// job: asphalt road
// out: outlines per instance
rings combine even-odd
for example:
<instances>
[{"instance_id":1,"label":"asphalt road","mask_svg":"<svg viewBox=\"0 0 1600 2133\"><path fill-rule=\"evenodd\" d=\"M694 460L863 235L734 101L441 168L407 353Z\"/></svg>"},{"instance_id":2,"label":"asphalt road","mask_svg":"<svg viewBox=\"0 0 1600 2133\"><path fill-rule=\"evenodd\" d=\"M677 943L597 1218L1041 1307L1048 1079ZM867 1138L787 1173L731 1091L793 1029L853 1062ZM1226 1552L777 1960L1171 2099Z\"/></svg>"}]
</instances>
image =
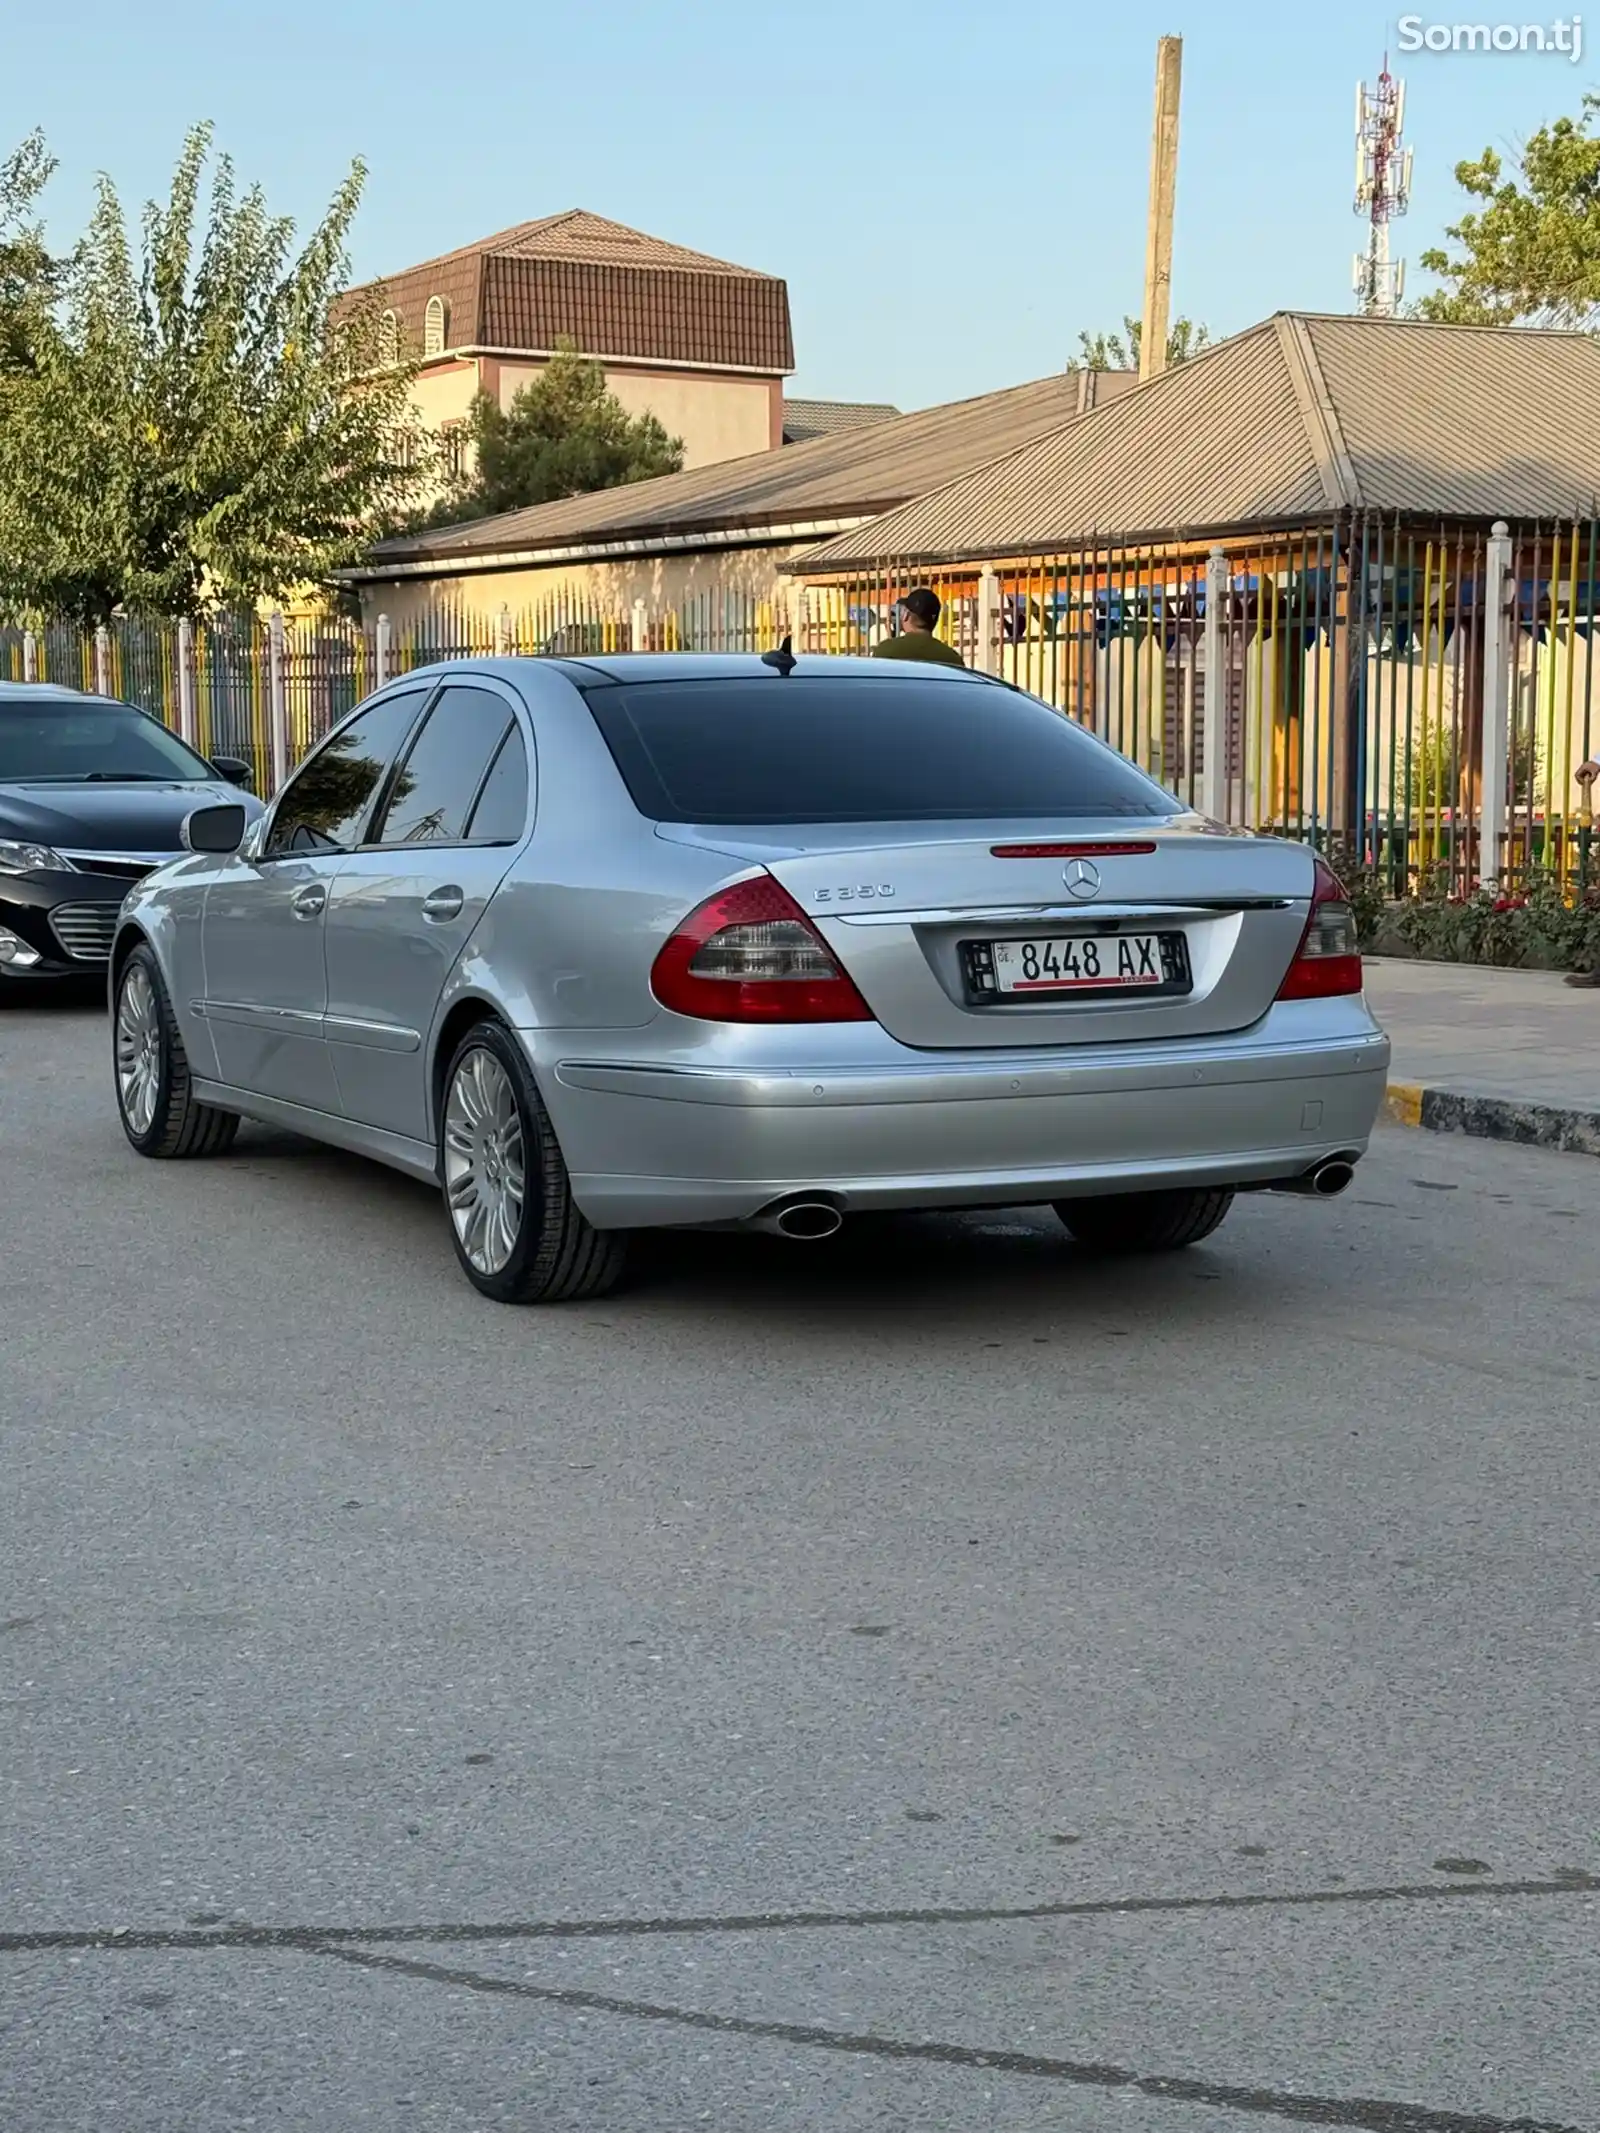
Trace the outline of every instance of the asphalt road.
<instances>
[{"instance_id":1,"label":"asphalt road","mask_svg":"<svg viewBox=\"0 0 1600 2133\"><path fill-rule=\"evenodd\" d=\"M673 1239L640 1289L596 1306L521 1314L480 1302L456 1274L437 1203L404 1180L262 1133L215 1165L140 1164L115 1126L98 1014L31 1007L0 1013L0 2019L0 2123L8 2133L394 2132L659 2133L670 2128L1225 2133L1301 2122L1413 2133L1600 2126L1600 1838L1595 1810L1600 1233L1592 1162L1411 1134L1387 1137L1342 1202L1251 1201L1207 1248L1134 1271L1089 1263L1042 1217L876 1225L827 1247Z\"/></svg>"}]
</instances>

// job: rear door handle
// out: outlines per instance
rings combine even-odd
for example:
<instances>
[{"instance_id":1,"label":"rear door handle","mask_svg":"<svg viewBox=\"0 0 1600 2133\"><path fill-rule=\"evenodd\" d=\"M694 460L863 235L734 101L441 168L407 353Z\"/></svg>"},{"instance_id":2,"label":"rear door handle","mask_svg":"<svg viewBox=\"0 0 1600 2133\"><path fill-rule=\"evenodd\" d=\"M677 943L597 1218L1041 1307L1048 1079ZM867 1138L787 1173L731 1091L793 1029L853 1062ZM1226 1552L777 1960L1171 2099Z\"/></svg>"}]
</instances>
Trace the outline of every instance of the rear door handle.
<instances>
[{"instance_id":1,"label":"rear door handle","mask_svg":"<svg viewBox=\"0 0 1600 2133\"><path fill-rule=\"evenodd\" d=\"M447 922L459 916L464 906L464 892L458 885L446 885L435 889L423 900L422 915L426 922L437 923Z\"/></svg>"},{"instance_id":2,"label":"rear door handle","mask_svg":"<svg viewBox=\"0 0 1600 2133\"><path fill-rule=\"evenodd\" d=\"M314 918L323 912L327 899L327 890L325 884L313 883L300 888L292 897L291 908L296 918L307 919Z\"/></svg>"}]
</instances>

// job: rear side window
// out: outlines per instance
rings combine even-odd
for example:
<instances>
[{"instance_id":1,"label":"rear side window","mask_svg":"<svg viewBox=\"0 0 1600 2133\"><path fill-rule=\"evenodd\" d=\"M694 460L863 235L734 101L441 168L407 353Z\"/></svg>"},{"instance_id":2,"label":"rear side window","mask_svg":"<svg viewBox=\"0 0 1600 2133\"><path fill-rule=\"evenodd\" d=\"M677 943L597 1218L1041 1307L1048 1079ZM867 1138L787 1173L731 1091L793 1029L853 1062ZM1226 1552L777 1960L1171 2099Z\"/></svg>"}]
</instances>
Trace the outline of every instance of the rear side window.
<instances>
[{"instance_id":1,"label":"rear side window","mask_svg":"<svg viewBox=\"0 0 1600 2133\"><path fill-rule=\"evenodd\" d=\"M756 824L1172 815L1178 805L1154 783L1049 706L1011 689L929 677L908 681L777 675L594 687L583 692L635 804L646 817L663 822Z\"/></svg>"},{"instance_id":2,"label":"rear side window","mask_svg":"<svg viewBox=\"0 0 1600 2133\"><path fill-rule=\"evenodd\" d=\"M387 846L410 844L451 844L463 841L469 816L512 718L508 702L493 691L451 684L442 691L393 782L384 821L372 841Z\"/></svg>"},{"instance_id":3,"label":"rear side window","mask_svg":"<svg viewBox=\"0 0 1600 2133\"><path fill-rule=\"evenodd\" d=\"M526 749L519 729L513 724L503 741L467 824L467 836L474 842L511 843L520 840L526 824L529 779Z\"/></svg>"}]
</instances>

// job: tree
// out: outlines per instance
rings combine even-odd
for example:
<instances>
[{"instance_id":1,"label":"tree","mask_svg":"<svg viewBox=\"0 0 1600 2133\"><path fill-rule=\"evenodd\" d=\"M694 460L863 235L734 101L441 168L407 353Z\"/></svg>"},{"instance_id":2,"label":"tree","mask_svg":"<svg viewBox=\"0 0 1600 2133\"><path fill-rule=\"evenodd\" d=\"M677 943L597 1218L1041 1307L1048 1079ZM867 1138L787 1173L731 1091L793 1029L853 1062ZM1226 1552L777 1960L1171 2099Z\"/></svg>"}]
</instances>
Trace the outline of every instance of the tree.
<instances>
[{"instance_id":1,"label":"tree","mask_svg":"<svg viewBox=\"0 0 1600 2133\"><path fill-rule=\"evenodd\" d=\"M1422 297L1414 307L1417 316L1447 323L1506 325L1521 322L1550 327L1593 327L1600 322L1600 139L1592 129L1600 107L1600 94L1585 93L1580 114L1540 128L1520 150L1518 175L1505 179L1501 157L1492 149L1455 167L1456 182L1481 206L1465 213L1444 232L1454 250L1438 247L1422 253L1421 265L1449 285Z\"/></svg>"},{"instance_id":2,"label":"tree","mask_svg":"<svg viewBox=\"0 0 1600 2133\"><path fill-rule=\"evenodd\" d=\"M35 130L0 165L0 380L35 374L43 342L50 331L52 309L59 287L61 269L48 250L34 208L56 165L46 149L42 134Z\"/></svg>"},{"instance_id":3,"label":"tree","mask_svg":"<svg viewBox=\"0 0 1600 2133\"><path fill-rule=\"evenodd\" d=\"M1124 315L1121 332L1078 333L1079 354L1068 367L1074 369L1119 370L1138 370L1142 340L1142 320ZM1212 342L1207 326L1179 317L1170 327L1167 345L1168 366L1184 363L1197 355Z\"/></svg>"},{"instance_id":4,"label":"tree","mask_svg":"<svg viewBox=\"0 0 1600 2133\"><path fill-rule=\"evenodd\" d=\"M376 526L396 524L423 476L420 467L399 464L392 443L404 423L411 379L403 368L375 370L351 391L350 370L370 364L377 325L366 314L332 325L329 306L346 279L345 243L365 176L356 163L308 241L296 252L292 221L270 214L259 187L238 195L230 160L216 159L201 222L211 129L199 126L185 141L168 202L145 209L137 260L116 190L103 179L89 230L66 269L57 330L43 341L34 374L5 381L0 424L0 599L11 607L100 622L122 607L168 616L288 594L362 554Z\"/></svg>"},{"instance_id":5,"label":"tree","mask_svg":"<svg viewBox=\"0 0 1600 2133\"><path fill-rule=\"evenodd\" d=\"M516 393L508 410L484 394L477 399L468 429L476 466L429 514L431 523L446 523L492 515L677 471L682 467L682 441L670 436L654 414L631 416L607 387L602 364L580 356L570 343L561 345L540 374Z\"/></svg>"}]
</instances>

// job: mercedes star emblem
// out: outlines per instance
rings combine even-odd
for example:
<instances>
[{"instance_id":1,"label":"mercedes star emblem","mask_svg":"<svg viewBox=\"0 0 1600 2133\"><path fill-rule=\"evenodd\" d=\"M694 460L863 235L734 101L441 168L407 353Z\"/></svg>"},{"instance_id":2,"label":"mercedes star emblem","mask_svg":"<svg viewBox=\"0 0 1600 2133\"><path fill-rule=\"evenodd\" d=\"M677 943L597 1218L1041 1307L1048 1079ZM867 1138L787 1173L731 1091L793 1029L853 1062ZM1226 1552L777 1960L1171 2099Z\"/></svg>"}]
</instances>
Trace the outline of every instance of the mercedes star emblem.
<instances>
[{"instance_id":1,"label":"mercedes star emblem","mask_svg":"<svg viewBox=\"0 0 1600 2133\"><path fill-rule=\"evenodd\" d=\"M1063 880L1070 895L1081 900L1090 900L1098 894L1101 884L1101 878L1098 868L1088 860L1078 858L1070 861L1063 871Z\"/></svg>"}]
</instances>

